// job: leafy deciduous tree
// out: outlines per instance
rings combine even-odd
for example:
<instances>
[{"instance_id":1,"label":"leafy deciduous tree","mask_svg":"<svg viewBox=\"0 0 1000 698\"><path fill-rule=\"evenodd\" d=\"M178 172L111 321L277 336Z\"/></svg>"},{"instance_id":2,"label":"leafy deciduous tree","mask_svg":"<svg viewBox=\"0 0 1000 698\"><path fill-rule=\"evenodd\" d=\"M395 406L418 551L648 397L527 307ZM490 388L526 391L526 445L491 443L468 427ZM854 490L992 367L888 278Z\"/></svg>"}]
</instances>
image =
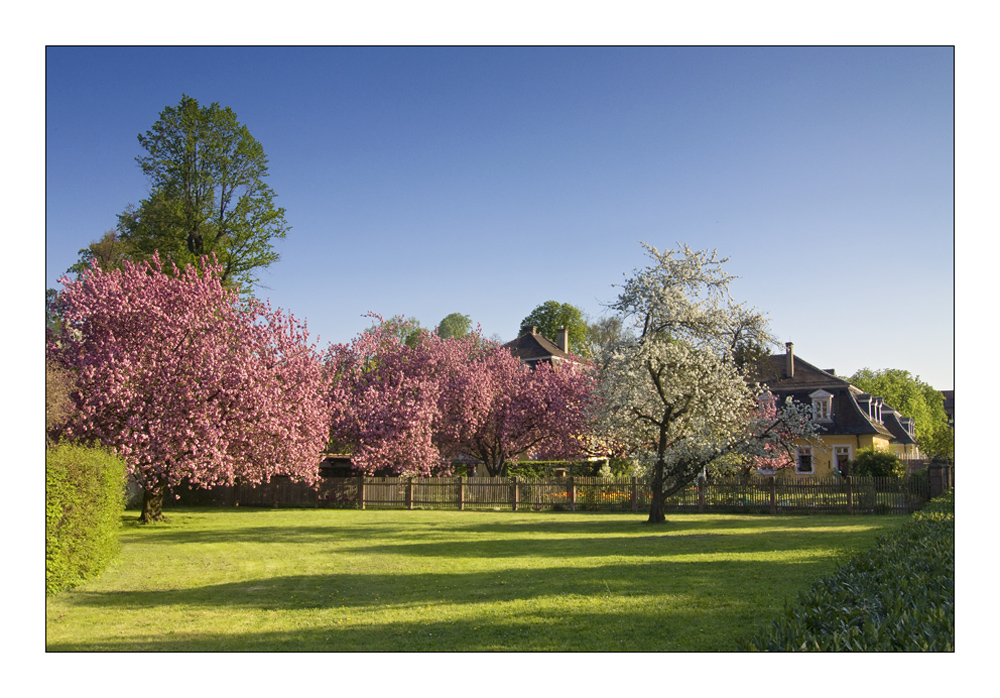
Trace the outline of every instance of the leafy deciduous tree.
<instances>
[{"instance_id":1,"label":"leafy deciduous tree","mask_svg":"<svg viewBox=\"0 0 1000 698\"><path fill-rule=\"evenodd\" d=\"M849 378L850 382L870 394L881 397L892 407L902 414L915 419L915 431L918 441L930 438L940 427L947 427L948 422L943 403L943 398L940 392L907 371L899 369L874 370L867 368L862 368Z\"/></svg>"},{"instance_id":2,"label":"leafy deciduous tree","mask_svg":"<svg viewBox=\"0 0 1000 698\"><path fill-rule=\"evenodd\" d=\"M472 328L472 323L470 317L456 312L450 314L442 319L437 329L438 336L444 338L459 338L468 334Z\"/></svg>"},{"instance_id":3,"label":"leafy deciduous tree","mask_svg":"<svg viewBox=\"0 0 1000 698\"><path fill-rule=\"evenodd\" d=\"M328 435L329 410L324 370L304 326L284 312L252 298L239 299L237 290L222 286L223 268L207 260L167 273L155 252L148 263L125 262L121 268L106 273L96 266L72 282L66 276L56 304L67 328L62 338L48 345L54 356L77 373L76 412L66 431L70 437L101 442L123 457L144 493L142 522L160 518L164 492L185 480L198 487L233 483L236 478L256 484L280 473L311 482L318 476L317 460Z\"/></svg>"},{"instance_id":4,"label":"leafy deciduous tree","mask_svg":"<svg viewBox=\"0 0 1000 698\"><path fill-rule=\"evenodd\" d=\"M134 257L149 257L157 250L182 268L207 254L214 254L219 262L223 283L238 282L247 289L256 281L254 271L277 261L279 257L272 244L274 239L285 237L287 230L283 209L274 205L275 194L265 182L268 172L268 160L260 143L253 138L246 126L239 123L233 110L215 103L202 107L194 98L184 95L178 105L166 107L150 130L137 137L146 154L135 159L150 180L152 191L137 207L131 206L119 216L119 239Z\"/></svg>"},{"instance_id":5,"label":"leafy deciduous tree","mask_svg":"<svg viewBox=\"0 0 1000 698\"><path fill-rule=\"evenodd\" d=\"M377 336L394 337L407 346L414 347L430 332L421 326L418 320L412 316L406 318L399 316L387 319L383 319L379 316L370 313L370 316L376 318L377 323L364 331L368 333L374 333L378 329Z\"/></svg>"},{"instance_id":6,"label":"leafy deciduous tree","mask_svg":"<svg viewBox=\"0 0 1000 698\"><path fill-rule=\"evenodd\" d=\"M606 351L611 351L616 344L625 338L625 331L622 324L621 318L615 315L611 315L592 321L586 321L586 336L580 354L592 357L599 357Z\"/></svg>"},{"instance_id":7,"label":"leafy deciduous tree","mask_svg":"<svg viewBox=\"0 0 1000 698\"><path fill-rule=\"evenodd\" d=\"M106 231L100 240L93 241L85 248L79 250L80 259L66 271L78 276L87 272L95 263L103 271L107 272L120 267L124 261L132 259L130 244L119 238L117 231Z\"/></svg>"}]
</instances>

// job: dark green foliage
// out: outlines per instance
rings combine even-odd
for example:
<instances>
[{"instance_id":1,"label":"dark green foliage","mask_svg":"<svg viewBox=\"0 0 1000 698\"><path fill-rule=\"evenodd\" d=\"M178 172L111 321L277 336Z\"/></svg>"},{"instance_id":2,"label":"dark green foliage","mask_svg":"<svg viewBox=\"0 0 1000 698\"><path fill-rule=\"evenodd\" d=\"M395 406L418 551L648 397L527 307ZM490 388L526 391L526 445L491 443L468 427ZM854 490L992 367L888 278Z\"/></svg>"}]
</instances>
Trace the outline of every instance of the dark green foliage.
<instances>
[{"instance_id":1,"label":"dark green foliage","mask_svg":"<svg viewBox=\"0 0 1000 698\"><path fill-rule=\"evenodd\" d=\"M118 536L124 507L125 463L107 450L66 443L62 443L46 450L46 594L50 595L77 585L87 579L100 574L117 554L119 546Z\"/></svg>"},{"instance_id":2,"label":"dark green foliage","mask_svg":"<svg viewBox=\"0 0 1000 698\"><path fill-rule=\"evenodd\" d=\"M269 161L261 145L239 121L232 109L215 103L205 106L185 94L177 106L167 106L151 129L137 137L145 154L135 159L152 184L149 197L120 214L116 247L131 259L144 259L156 252L183 267L205 255L214 254L223 269L222 283L238 282L245 292L257 281L256 271L280 259L273 242L286 236L285 210L274 203L276 196L267 183ZM109 246L108 238L82 252L81 263L89 256L100 259L100 245Z\"/></svg>"},{"instance_id":3,"label":"dark green foliage","mask_svg":"<svg viewBox=\"0 0 1000 698\"><path fill-rule=\"evenodd\" d=\"M900 478L906 475L906 466L896 455L888 451L872 448L858 450L856 458L852 464L851 474L860 477L887 477Z\"/></svg>"},{"instance_id":4,"label":"dark green foliage","mask_svg":"<svg viewBox=\"0 0 1000 698\"><path fill-rule=\"evenodd\" d=\"M783 618L774 621L770 630L740 642L740 649L747 651L954 651L954 492L950 491L932 502L897 531L879 539L871 550L857 556L834 575L816 584L792 607L787 607Z\"/></svg>"},{"instance_id":5,"label":"dark green foliage","mask_svg":"<svg viewBox=\"0 0 1000 698\"><path fill-rule=\"evenodd\" d=\"M598 461L584 461L580 462L560 461L525 461L507 464L507 475L511 477L534 478L553 478L555 468L566 469L569 476L597 476L602 462Z\"/></svg>"}]
</instances>

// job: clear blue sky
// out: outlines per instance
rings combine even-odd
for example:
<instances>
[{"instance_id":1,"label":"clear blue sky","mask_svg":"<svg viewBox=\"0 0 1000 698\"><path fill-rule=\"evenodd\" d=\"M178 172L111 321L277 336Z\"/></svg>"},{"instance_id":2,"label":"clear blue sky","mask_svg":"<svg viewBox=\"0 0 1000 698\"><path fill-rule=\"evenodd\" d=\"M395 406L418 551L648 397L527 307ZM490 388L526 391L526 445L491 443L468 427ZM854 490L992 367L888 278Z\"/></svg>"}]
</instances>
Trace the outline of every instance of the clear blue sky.
<instances>
[{"instance_id":1,"label":"clear blue sky","mask_svg":"<svg viewBox=\"0 0 1000 698\"><path fill-rule=\"evenodd\" d=\"M805 360L847 376L862 367L907 369L941 390L954 387L954 51L943 48L46 48L46 286L52 288L83 247L114 226L117 214L149 193L135 158L141 151L136 138L184 94L232 108L270 157L270 182L293 230L276 245L282 259L262 273L259 294L305 320L323 344L348 341L369 324L364 312L411 315L430 328L452 311L469 315L487 334L513 339L523 317L544 300L568 301L596 318L616 295L612 285L644 261L639 240L664 248L683 243L729 255L735 296L769 314L774 332Z\"/></svg>"}]
</instances>

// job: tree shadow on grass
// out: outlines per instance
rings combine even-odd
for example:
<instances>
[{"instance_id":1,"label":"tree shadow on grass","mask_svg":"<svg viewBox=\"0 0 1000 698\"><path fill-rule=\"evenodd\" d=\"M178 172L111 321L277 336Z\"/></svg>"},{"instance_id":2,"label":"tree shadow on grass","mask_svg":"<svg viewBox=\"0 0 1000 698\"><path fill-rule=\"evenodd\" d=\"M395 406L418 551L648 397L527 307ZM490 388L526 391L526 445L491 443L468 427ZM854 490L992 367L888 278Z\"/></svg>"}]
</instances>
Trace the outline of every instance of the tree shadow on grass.
<instances>
[{"instance_id":1,"label":"tree shadow on grass","mask_svg":"<svg viewBox=\"0 0 1000 698\"><path fill-rule=\"evenodd\" d=\"M770 594L776 584L793 591L808 586L828 565L812 562L724 561L682 564L662 561L643 565L617 564L586 568L554 567L454 574L347 574L283 576L165 591L71 592L70 604L102 609L119 619L155 609L186 622L158 633L122 637L83 642L72 638L49 640L48 651L670 651L734 650L736 641L759 626L760 594ZM261 630L250 632L199 632L196 624L199 611L232 613L233 617L260 619ZM275 612L287 621L297 613L305 629L269 631L266 625ZM458 619L445 619L443 607L464 607ZM764 611L776 613L784 599L776 595ZM311 619L321 618L320 627L309 627Z\"/></svg>"},{"instance_id":2,"label":"tree shadow on grass","mask_svg":"<svg viewBox=\"0 0 1000 698\"><path fill-rule=\"evenodd\" d=\"M527 536L534 540L543 539L546 534L584 538L620 533L623 539L676 537L681 532L701 532L707 534L736 529L758 529L769 537L777 530L792 532L809 531L829 532L830 527L864 527L881 524L866 517L828 516L793 516L779 517L675 515L664 524L647 524L642 515L609 514L602 512L575 513L547 512L523 514L515 513L378 510L370 511L187 508L175 510L167 523L141 527L129 514L124 517L123 539L130 542L185 543L228 543L293 544L332 541L399 541L396 549L404 551L412 540L430 536L439 537L471 536L472 542L478 534L519 536ZM263 525L250 525L246 519L260 519ZM223 526L214 525L214 520L227 522ZM317 524L317 515L324 521Z\"/></svg>"},{"instance_id":3,"label":"tree shadow on grass","mask_svg":"<svg viewBox=\"0 0 1000 698\"><path fill-rule=\"evenodd\" d=\"M288 631L214 633L183 630L90 642L67 640L49 644L48 652L431 652L683 652L736 651L738 640L756 630L758 623L735 625L727 615L721 613L685 611L665 617L647 613L622 613L611 619L605 614L534 614L518 619L495 621L489 618L385 623L369 625L333 625ZM712 632L712 640L705 640L699 625L711 629L726 626L725 637Z\"/></svg>"}]
</instances>

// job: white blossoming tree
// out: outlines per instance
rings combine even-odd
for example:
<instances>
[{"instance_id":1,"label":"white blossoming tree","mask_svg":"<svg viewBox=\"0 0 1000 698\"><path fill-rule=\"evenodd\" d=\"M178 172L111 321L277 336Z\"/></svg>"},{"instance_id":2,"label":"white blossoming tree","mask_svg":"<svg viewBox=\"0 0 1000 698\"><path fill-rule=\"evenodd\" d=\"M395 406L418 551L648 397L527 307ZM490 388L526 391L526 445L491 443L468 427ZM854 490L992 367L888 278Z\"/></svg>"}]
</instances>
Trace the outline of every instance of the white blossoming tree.
<instances>
[{"instance_id":1,"label":"white blossoming tree","mask_svg":"<svg viewBox=\"0 0 1000 698\"><path fill-rule=\"evenodd\" d=\"M643 243L651 263L625 280L617 301L610 306L630 330L617 345L606 347L600 359L600 407L595 414L595 429L602 442L645 463L651 475L652 498L648 521L663 523L665 498L691 484L708 465L737 456L755 459L773 458L776 453L790 450L795 439L811 437L818 430L807 407L790 403L777 406L749 376L754 364L743 359L774 343L763 314L732 301L727 287L734 278L722 270L728 260L718 258L716 251L694 251L685 245L663 252Z\"/></svg>"}]
</instances>

